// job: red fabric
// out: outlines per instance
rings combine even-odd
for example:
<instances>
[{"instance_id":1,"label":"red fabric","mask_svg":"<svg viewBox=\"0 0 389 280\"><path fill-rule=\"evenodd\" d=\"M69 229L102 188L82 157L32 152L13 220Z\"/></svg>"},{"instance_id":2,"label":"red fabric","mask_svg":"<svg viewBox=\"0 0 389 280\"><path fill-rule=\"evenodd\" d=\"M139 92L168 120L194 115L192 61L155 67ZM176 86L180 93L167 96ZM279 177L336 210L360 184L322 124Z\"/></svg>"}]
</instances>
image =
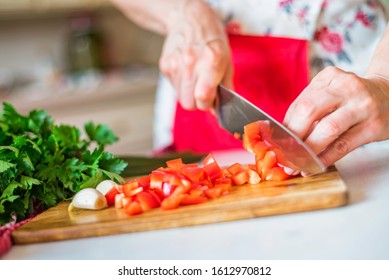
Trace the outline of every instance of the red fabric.
<instances>
[{"instance_id":1,"label":"red fabric","mask_svg":"<svg viewBox=\"0 0 389 280\"><path fill-rule=\"evenodd\" d=\"M279 121L282 121L289 106L298 95L308 84L307 41L287 38L265 37L241 35L230 35L229 38L232 51L232 57L234 68L234 85L236 91ZM219 126L216 119L211 113L197 110L193 111L187 111L177 104L173 135L175 150L184 151L188 150L193 152L206 153L217 150L241 148L243 144Z\"/></svg>"},{"instance_id":2,"label":"red fabric","mask_svg":"<svg viewBox=\"0 0 389 280\"><path fill-rule=\"evenodd\" d=\"M31 220L34 217L31 217L22 221L18 222L15 221L17 217L14 217L14 220L0 227L0 256L1 256L6 253L10 250L13 244L11 236L13 230L14 230Z\"/></svg>"}]
</instances>

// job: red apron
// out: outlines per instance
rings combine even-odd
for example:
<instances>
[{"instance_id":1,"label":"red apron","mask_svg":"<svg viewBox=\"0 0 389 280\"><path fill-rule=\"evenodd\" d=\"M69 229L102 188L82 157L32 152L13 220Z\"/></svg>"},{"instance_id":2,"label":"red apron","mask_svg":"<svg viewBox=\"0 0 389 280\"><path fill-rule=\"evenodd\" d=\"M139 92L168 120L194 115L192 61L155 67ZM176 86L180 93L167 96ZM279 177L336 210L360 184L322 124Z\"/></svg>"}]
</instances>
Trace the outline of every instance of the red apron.
<instances>
[{"instance_id":1,"label":"red apron","mask_svg":"<svg viewBox=\"0 0 389 280\"><path fill-rule=\"evenodd\" d=\"M237 35L230 35L229 39L232 52L232 58L234 69L234 86L236 91L273 117L281 122L290 104L308 84L307 41L287 38L264 37ZM184 109L177 103L173 135L174 140L173 148L178 151L189 151L201 153L206 153L218 150L242 148L242 143L234 138L230 133L220 127L215 117L210 112L197 110L193 111L188 111Z\"/></svg>"}]
</instances>

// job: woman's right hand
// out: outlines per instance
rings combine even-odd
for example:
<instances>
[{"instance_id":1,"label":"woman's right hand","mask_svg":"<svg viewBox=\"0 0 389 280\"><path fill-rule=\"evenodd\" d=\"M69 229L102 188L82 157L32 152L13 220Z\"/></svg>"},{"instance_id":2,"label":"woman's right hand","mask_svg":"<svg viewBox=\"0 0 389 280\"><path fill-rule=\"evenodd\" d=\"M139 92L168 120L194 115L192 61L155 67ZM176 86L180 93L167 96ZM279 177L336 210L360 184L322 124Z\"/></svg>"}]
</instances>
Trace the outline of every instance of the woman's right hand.
<instances>
[{"instance_id":1,"label":"woman's right hand","mask_svg":"<svg viewBox=\"0 0 389 280\"><path fill-rule=\"evenodd\" d=\"M167 27L167 35L164 44L160 60L160 68L162 73L168 78L175 89L179 100L182 106L186 109L191 110L196 109L205 110L209 109L213 106L218 84L222 83L228 87L232 88L232 76L233 72L232 67L230 50L227 37L223 26L216 14L208 4L203 1L193 0L180 0L183 4L177 12L171 17Z\"/></svg>"}]
</instances>

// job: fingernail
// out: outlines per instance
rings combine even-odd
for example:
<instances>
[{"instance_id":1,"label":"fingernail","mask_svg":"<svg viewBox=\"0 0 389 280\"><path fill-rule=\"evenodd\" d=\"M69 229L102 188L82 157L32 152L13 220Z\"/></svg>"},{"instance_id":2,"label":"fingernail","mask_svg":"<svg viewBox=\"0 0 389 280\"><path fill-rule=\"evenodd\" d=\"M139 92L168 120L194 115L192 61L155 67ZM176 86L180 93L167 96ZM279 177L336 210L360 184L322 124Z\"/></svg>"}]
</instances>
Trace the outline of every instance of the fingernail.
<instances>
[{"instance_id":1,"label":"fingernail","mask_svg":"<svg viewBox=\"0 0 389 280\"><path fill-rule=\"evenodd\" d=\"M301 172L301 175L304 177L308 177L312 174L310 174L306 172Z\"/></svg>"},{"instance_id":2,"label":"fingernail","mask_svg":"<svg viewBox=\"0 0 389 280\"><path fill-rule=\"evenodd\" d=\"M299 174L301 172L292 169L288 167L284 167L284 171L286 174L295 176Z\"/></svg>"}]
</instances>

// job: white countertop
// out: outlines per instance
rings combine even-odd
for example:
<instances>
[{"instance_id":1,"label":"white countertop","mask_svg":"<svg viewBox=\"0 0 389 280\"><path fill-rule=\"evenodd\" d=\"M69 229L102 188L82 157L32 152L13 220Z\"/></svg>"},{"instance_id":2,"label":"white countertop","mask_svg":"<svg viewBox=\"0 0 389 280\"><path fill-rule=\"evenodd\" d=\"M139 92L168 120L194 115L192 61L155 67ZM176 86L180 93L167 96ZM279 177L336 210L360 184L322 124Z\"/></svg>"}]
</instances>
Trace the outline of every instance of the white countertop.
<instances>
[{"instance_id":1,"label":"white countertop","mask_svg":"<svg viewBox=\"0 0 389 280\"><path fill-rule=\"evenodd\" d=\"M350 199L348 206L332 209L265 217L198 226L133 233L57 242L15 246L1 259L38 259L42 260L55 259L117 259L136 259L140 260L157 259L264 259L272 260L281 259L317 260L334 259L389 259L389 141L372 144L359 148L340 161L337 166L341 176L348 188ZM230 160L227 156L221 155L219 159Z\"/></svg>"}]
</instances>

